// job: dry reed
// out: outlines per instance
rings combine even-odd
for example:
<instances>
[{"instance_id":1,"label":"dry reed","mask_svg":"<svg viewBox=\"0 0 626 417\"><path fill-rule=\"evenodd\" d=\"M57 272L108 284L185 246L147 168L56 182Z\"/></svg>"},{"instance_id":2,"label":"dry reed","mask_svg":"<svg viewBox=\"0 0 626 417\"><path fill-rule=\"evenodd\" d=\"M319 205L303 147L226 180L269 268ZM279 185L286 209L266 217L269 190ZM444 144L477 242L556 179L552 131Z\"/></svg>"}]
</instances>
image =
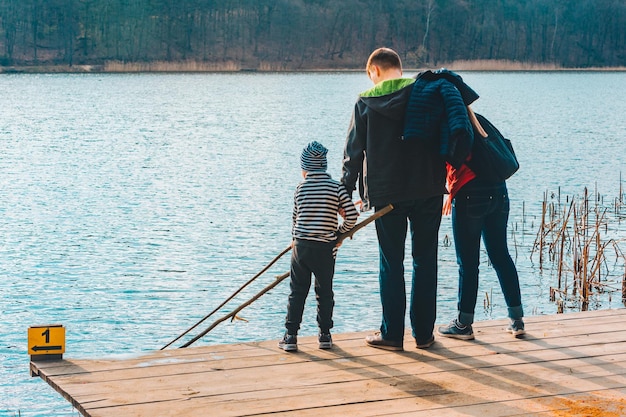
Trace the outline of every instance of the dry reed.
<instances>
[{"instance_id":1,"label":"dry reed","mask_svg":"<svg viewBox=\"0 0 626 417\"><path fill-rule=\"evenodd\" d=\"M626 215L626 208L623 203L624 193L620 173L620 185L619 196L613 200L612 207L603 206L604 200L596 190L591 196L586 187L581 198L567 197L567 205L561 206L560 191L557 196L544 194L541 222L531 253L531 259L537 251L541 270L545 262L551 262L556 272L556 286L550 286L550 300L557 303L557 311L562 313L565 307L576 307L584 311L589 310L589 304L601 294L608 294L609 300L614 292L619 292L623 303L626 304L626 257L619 245L625 240L616 238L620 222ZM619 267L620 261L624 267L624 272ZM543 257L547 255L548 261Z\"/></svg>"},{"instance_id":2,"label":"dry reed","mask_svg":"<svg viewBox=\"0 0 626 417\"><path fill-rule=\"evenodd\" d=\"M626 67L597 67L575 68L565 68L553 63L547 63L525 62L510 60L457 60L449 63L445 63L438 65L458 71L569 71L573 70L578 71L625 71Z\"/></svg>"},{"instance_id":3,"label":"dry reed","mask_svg":"<svg viewBox=\"0 0 626 417\"><path fill-rule=\"evenodd\" d=\"M132 72L130 73L149 72L230 72L243 70L240 64L235 62L203 62L193 61L171 62L160 61L156 62L133 62L109 61L104 64L104 72L119 73Z\"/></svg>"}]
</instances>

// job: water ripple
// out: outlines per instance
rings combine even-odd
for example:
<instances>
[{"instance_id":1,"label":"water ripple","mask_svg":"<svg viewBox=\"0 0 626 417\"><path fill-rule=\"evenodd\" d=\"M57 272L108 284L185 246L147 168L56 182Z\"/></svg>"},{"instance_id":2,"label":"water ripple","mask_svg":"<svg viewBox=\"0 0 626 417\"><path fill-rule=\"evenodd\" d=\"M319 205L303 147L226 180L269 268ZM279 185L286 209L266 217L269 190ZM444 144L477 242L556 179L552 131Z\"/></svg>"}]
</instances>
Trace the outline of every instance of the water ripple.
<instances>
[{"instance_id":1,"label":"water ripple","mask_svg":"<svg viewBox=\"0 0 626 417\"><path fill-rule=\"evenodd\" d=\"M42 381L29 378L25 330L35 324L63 323L67 329L67 357L120 357L158 349L209 312L289 244L293 189L300 179L298 157L303 144L317 139L329 148L329 173L339 178L344 137L356 94L370 86L364 74L126 74L122 75L4 75L0 77L0 182L1 186L0 213L2 296L0 307L0 416L74 416L78 414ZM523 168L509 182L512 201L511 226L527 229L516 233L515 259L520 270L528 313L554 313L546 295L552 275L539 273L529 256L538 224L542 197L545 190L580 193L583 186L596 186L605 195L616 195L624 162L626 74L620 73L469 73L462 76L482 95L474 107L512 138ZM337 332L375 329L380 322L376 236L370 227L343 244L337 262L335 323ZM239 314L249 322L237 321L217 327L202 343L225 343L277 338L282 332L288 288L282 284ZM440 246L439 322L447 321L456 308L457 274L453 246ZM491 310L477 309L477 319L504 317L507 312L492 270L483 266L480 293L495 292ZM273 269L233 301L238 305L289 268L287 255ZM315 334L315 306L308 300L302 334ZM452 236L448 217L442 222L441 237ZM526 223L521 223L522 201L526 206Z\"/></svg>"}]
</instances>

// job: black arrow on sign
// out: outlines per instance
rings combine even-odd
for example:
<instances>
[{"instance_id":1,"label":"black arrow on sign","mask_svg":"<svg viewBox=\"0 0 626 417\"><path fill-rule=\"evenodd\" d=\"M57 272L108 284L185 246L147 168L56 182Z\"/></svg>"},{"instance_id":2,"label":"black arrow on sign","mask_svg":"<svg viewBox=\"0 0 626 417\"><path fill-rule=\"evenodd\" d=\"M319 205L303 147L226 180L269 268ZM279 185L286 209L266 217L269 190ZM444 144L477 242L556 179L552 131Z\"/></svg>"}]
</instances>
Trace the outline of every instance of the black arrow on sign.
<instances>
[{"instance_id":1,"label":"black arrow on sign","mask_svg":"<svg viewBox=\"0 0 626 417\"><path fill-rule=\"evenodd\" d=\"M37 352L35 351L52 350L62 350L62 346L42 346L44 347L37 346L33 346L31 350Z\"/></svg>"}]
</instances>

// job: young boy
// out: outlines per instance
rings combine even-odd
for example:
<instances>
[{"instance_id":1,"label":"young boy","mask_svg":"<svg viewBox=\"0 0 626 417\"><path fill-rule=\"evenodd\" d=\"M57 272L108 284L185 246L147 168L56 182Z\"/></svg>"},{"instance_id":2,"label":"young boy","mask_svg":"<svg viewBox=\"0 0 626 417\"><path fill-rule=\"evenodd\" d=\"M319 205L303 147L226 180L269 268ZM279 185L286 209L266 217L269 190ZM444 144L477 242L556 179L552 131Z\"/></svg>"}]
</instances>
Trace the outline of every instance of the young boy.
<instances>
[{"instance_id":1,"label":"young boy","mask_svg":"<svg viewBox=\"0 0 626 417\"><path fill-rule=\"evenodd\" d=\"M343 186L326 172L327 166L326 155L328 151L323 145L315 141L310 143L303 149L300 161L304 180L297 187L295 191L292 230L293 241L292 245L290 294L288 299L287 314L285 323L286 333L277 346L286 351L297 351L297 334L302 319L305 302L311 283L311 275L315 274L315 289L317 304L317 321L320 331L318 340L320 349L332 349L332 341L330 330L333 326L332 316L334 304L332 285L337 247L337 234L349 231L356 223L358 213L348 194ZM344 221L339 225L337 214L341 211Z\"/></svg>"}]
</instances>

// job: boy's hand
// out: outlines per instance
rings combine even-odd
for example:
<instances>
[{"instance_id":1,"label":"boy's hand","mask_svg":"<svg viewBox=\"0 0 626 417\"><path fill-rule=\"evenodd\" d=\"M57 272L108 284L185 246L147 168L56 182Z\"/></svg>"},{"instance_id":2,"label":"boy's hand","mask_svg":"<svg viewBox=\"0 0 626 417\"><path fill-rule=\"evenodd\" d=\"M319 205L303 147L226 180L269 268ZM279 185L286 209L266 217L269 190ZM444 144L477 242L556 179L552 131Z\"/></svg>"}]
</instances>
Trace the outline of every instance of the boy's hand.
<instances>
[{"instance_id":1,"label":"boy's hand","mask_svg":"<svg viewBox=\"0 0 626 417\"><path fill-rule=\"evenodd\" d=\"M363 203L362 200L358 200L358 201L354 203L356 208L357 208L357 216L360 215L360 211L361 212L363 207ZM345 221L346 215L345 210L341 207L338 209L338 213Z\"/></svg>"}]
</instances>

